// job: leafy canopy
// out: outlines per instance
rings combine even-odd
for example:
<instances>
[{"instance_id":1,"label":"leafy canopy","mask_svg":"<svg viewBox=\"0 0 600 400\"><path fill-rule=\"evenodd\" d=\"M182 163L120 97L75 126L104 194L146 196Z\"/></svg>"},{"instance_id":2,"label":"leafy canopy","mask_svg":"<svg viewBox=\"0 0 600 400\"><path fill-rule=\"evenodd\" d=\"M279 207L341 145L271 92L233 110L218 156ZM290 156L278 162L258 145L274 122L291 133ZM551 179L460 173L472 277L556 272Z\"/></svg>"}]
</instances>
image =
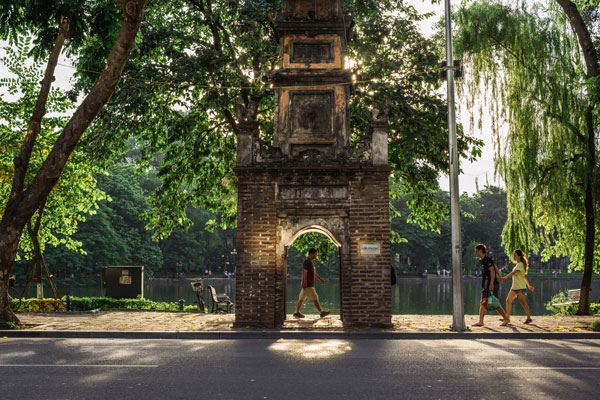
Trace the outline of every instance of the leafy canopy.
<instances>
[{"instance_id":1,"label":"leafy canopy","mask_svg":"<svg viewBox=\"0 0 600 400\"><path fill-rule=\"evenodd\" d=\"M11 75L0 79L0 88L4 93L0 98L0 173L0 213L4 208L10 192L14 170L13 156L18 153L28 128L28 123L34 108L43 72L43 66L29 58L33 42L29 36L19 36L14 41L15 47L5 48L5 55L0 62ZM46 245L56 246L60 245L72 250L81 249L81 242L73 238L80 222L85 221L88 216L95 213L101 201L107 199L106 194L97 187L96 175L104 171L83 149L77 149L72 155L58 183L48 197L42 215L38 212L34 219L43 218L39 235L42 252ZM47 106L48 114L43 121L41 131L33 151L29 172L26 178L26 185L32 180L33 176L45 159L67 121L65 113L74 106L59 89L53 89L50 93ZM20 244L21 250L28 254L32 252L32 243L26 230Z\"/></svg>"},{"instance_id":2,"label":"leafy canopy","mask_svg":"<svg viewBox=\"0 0 600 400\"><path fill-rule=\"evenodd\" d=\"M146 217L157 238L166 237L173 229L191 225L185 210L191 205L219 214L210 226L229 226L235 224L236 206L236 186L233 170L235 160L236 132L242 119L259 121L261 138L269 141L273 134L274 100L265 90L267 86L261 79L278 64L278 44L272 20L281 4L279 0L249 0L244 2L196 0L154 0L148 7L138 44L118 89L92 129L86 143L97 155L110 158L123 156L126 152L119 144L131 139L130 143L139 154L139 163L159 165L162 184L152 196L153 209ZM447 170L446 104L440 92L439 70L434 41L422 37L414 23L423 17L401 0L354 0L345 2L346 9L352 12L356 23L348 54L359 74L364 95L353 97L351 107L353 142L369 132L370 110L375 103L387 99L390 104L390 162L393 169L392 196L408 196L411 221L435 230L447 213L445 205L429 194L438 189L438 174ZM78 90L87 90L101 67L100 61L107 51L108 40L94 39L85 42L77 59L79 75ZM481 142L460 132L459 143L462 156L472 158L479 155Z\"/></svg>"}]
</instances>

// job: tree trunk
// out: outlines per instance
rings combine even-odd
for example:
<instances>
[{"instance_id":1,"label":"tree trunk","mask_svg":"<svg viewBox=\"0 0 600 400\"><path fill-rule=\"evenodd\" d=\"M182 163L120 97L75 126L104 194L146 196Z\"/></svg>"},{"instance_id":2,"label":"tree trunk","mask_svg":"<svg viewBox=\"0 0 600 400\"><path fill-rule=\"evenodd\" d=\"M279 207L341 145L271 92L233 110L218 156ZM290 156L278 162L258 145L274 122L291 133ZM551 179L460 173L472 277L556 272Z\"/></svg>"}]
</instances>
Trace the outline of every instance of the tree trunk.
<instances>
[{"instance_id":1,"label":"tree trunk","mask_svg":"<svg viewBox=\"0 0 600 400\"><path fill-rule=\"evenodd\" d=\"M600 76L600 66L598 62L598 52L594 45L593 39L587 26L576 4L569 0L556 0L563 10L569 19L570 24L576 33L583 56L584 61L586 65L588 78L596 76Z\"/></svg>"},{"instance_id":2,"label":"tree trunk","mask_svg":"<svg viewBox=\"0 0 600 400\"><path fill-rule=\"evenodd\" d=\"M10 322L15 323L20 323L20 321L12 310L10 306L9 293L8 291L9 287L9 274L3 274L0 278L0 321Z\"/></svg>"},{"instance_id":3,"label":"tree trunk","mask_svg":"<svg viewBox=\"0 0 600 400\"><path fill-rule=\"evenodd\" d=\"M595 238L596 234L595 229L595 213L594 190L596 157L595 136L593 120L593 107L591 104L586 111L587 139L586 177L585 186L585 206L586 228L585 239L584 262L584 272L581 285L580 296L578 311L578 315L590 315L590 294L594 263L594 258Z\"/></svg>"},{"instance_id":4,"label":"tree trunk","mask_svg":"<svg viewBox=\"0 0 600 400\"><path fill-rule=\"evenodd\" d=\"M596 81L588 91L590 104L585 114L586 130L586 151L585 204L586 231L585 236L584 265L584 274L582 280L578 314L586 315L590 313L589 298L594 265L595 227L595 212L594 187L596 168L596 150L594 124L594 110L598 102L598 94L600 86ZM586 78L591 79L600 77L600 65L598 53L589 30L576 4L569 0L556 0L567 16L572 27L576 34L586 68Z\"/></svg>"},{"instance_id":5,"label":"tree trunk","mask_svg":"<svg viewBox=\"0 0 600 400\"><path fill-rule=\"evenodd\" d=\"M45 202L50 192L58 181L67 161L84 133L114 92L130 53L135 43L135 38L139 29L147 0L118 0L124 14L123 23L114 44L108 57L106 65L95 85L74 113L55 143L50 153L36 174L28 188L17 195L9 199L0 222L0 281L8 281L12 263L17 253L20 239L24 228L41 204ZM7 298L8 284L0 286L0 299ZM5 311L0 318L13 320L14 314Z\"/></svg>"}]
</instances>

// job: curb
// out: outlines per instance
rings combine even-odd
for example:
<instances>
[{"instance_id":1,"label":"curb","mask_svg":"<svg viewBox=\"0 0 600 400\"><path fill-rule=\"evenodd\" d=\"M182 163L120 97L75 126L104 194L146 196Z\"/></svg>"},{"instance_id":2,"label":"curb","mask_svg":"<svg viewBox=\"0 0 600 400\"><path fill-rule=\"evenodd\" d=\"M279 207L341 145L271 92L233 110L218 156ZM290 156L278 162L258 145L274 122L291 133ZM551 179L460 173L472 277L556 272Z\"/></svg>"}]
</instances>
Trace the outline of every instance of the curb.
<instances>
[{"instance_id":1,"label":"curb","mask_svg":"<svg viewBox=\"0 0 600 400\"><path fill-rule=\"evenodd\" d=\"M483 339L556 339L576 340L587 339L600 339L600 333L588 332L499 333L467 332L388 332L384 331L368 332L318 331L208 331L186 332L164 331L68 331L48 330L44 331L26 330L0 330L0 337L9 338L42 338L65 339L71 338L88 339L169 339L192 340L240 340L244 339L265 340L291 339L304 340L326 339L343 340L429 340L452 339L470 340Z\"/></svg>"}]
</instances>

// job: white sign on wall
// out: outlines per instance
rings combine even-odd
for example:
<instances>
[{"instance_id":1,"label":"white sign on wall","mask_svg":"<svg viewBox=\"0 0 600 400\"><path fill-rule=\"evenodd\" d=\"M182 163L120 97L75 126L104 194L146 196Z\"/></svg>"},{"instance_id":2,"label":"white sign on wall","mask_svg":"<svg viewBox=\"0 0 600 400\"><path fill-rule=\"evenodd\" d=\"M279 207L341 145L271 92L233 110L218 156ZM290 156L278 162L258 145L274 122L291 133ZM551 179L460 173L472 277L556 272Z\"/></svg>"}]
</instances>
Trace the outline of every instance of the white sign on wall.
<instances>
[{"instance_id":1,"label":"white sign on wall","mask_svg":"<svg viewBox=\"0 0 600 400\"><path fill-rule=\"evenodd\" d=\"M370 256L381 255L381 243L361 243L359 249L361 255L366 256Z\"/></svg>"}]
</instances>

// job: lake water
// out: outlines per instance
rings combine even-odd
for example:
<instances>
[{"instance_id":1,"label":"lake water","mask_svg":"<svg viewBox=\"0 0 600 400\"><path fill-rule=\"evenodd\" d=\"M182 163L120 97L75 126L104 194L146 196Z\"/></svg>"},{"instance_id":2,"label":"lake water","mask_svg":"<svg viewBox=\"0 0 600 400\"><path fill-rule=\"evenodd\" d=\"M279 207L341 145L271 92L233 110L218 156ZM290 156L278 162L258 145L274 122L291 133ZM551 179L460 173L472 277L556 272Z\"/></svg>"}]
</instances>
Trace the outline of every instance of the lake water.
<instances>
[{"instance_id":1,"label":"lake water","mask_svg":"<svg viewBox=\"0 0 600 400\"><path fill-rule=\"evenodd\" d=\"M393 314L452 314L452 284L450 278L434 278L399 278L397 285L393 287ZM543 278L539 277L529 277L530 282L536 287L536 292L528 294L528 299L533 315L544 315L549 313L544 306L554 294L563 290L580 288L580 277ZM183 298L187 304L195 304L195 298L188 280L155 279L145 282L145 298L160 301L176 301ZM339 283L335 281L330 281L325 285L317 284L317 290L324 308L330 310L334 313L339 313ZM470 314L477 314L480 300L480 280L473 278L464 278L465 294L465 313ZM208 284L214 286L219 293L227 293L235 302L235 281L226 279L211 279ZM300 286L300 280L289 280L288 285L288 293L287 306L288 313L293 312ZM87 296L99 296L101 292L99 284L97 286L72 288L72 295ZM592 300L596 301L600 296L600 281L595 275L592 286ZM510 287L508 283L501 287L501 298L503 302ZM314 305L306 303L303 310L309 313L315 313ZM524 315L520 305L515 301L514 313L518 315Z\"/></svg>"}]
</instances>

